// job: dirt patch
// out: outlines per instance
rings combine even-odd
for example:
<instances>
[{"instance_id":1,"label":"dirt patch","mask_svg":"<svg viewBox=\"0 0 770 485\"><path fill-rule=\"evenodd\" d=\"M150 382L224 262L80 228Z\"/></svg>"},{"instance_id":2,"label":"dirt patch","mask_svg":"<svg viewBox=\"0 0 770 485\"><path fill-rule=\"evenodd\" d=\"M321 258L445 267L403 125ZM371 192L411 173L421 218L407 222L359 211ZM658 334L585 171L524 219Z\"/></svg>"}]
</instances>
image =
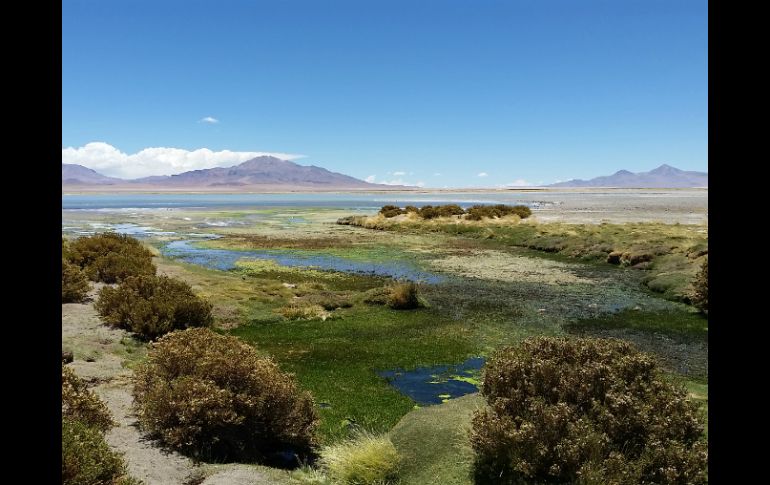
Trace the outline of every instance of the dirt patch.
<instances>
[{"instance_id":1,"label":"dirt patch","mask_svg":"<svg viewBox=\"0 0 770 485\"><path fill-rule=\"evenodd\" d=\"M214 472L202 481L200 485L263 485L274 484L275 482L261 471L249 465L227 465L225 466L218 466L209 472Z\"/></svg>"},{"instance_id":2,"label":"dirt patch","mask_svg":"<svg viewBox=\"0 0 770 485\"><path fill-rule=\"evenodd\" d=\"M490 250L472 250L463 255L451 255L431 261L431 266L435 269L467 277L501 281L515 281L558 285L579 283L592 284L596 281L578 276L573 270L573 265L539 258L533 258L514 255L500 251Z\"/></svg>"}]
</instances>

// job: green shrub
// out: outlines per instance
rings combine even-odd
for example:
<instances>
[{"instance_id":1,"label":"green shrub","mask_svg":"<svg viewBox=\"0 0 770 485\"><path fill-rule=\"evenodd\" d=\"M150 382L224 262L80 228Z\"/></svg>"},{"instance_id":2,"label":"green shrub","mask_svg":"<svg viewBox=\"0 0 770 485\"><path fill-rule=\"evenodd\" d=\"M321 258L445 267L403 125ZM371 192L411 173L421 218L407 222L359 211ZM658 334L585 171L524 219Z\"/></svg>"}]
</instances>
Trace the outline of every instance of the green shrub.
<instances>
[{"instance_id":1,"label":"green shrub","mask_svg":"<svg viewBox=\"0 0 770 485\"><path fill-rule=\"evenodd\" d=\"M708 313L708 257L706 257L702 265L701 269L697 274L693 283L694 291L692 299L691 298L693 304L704 313Z\"/></svg>"},{"instance_id":2,"label":"green shrub","mask_svg":"<svg viewBox=\"0 0 770 485\"><path fill-rule=\"evenodd\" d=\"M141 426L170 447L199 458L211 458L221 460L268 460L272 454L285 450L291 450L301 456L308 454L314 442L313 433L318 420L310 394L299 389L293 376L283 373L272 359L259 356L255 349L233 336L220 335L204 328L194 328L167 334L151 345L146 362L136 371L134 392L135 406Z\"/></svg>"},{"instance_id":3,"label":"green shrub","mask_svg":"<svg viewBox=\"0 0 770 485\"><path fill-rule=\"evenodd\" d=\"M79 266L91 281L101 281L107 283L114 283L119 282L129 276L146 275L155 275L156 269L152 262L152 253L137 240L129 236L112 233L104 233L86 237L82 237L67 244L65 257L73 264Z\"/></svg>"},{"instance_id":4,"label":"green shrub","mask_svg":"<svg viewBox=\"0 0 770 485\"><path fill-rule=\"evenodd\" d=\"M81 379L69 368L62 364L62 417L78 421L99 431L104 432L114 425L109 412L105 405L94 393L87 389L86 383Z\"/></svg>"},{"instance_id":5,"label":"green shrub","mask_svg":"<svg viewBox=\"0 0 770 485\"><path fill-rule=\"evenodd\" d=\"M696 484L707 483L707 452L700 410L688 399L685 390L666 381L652 357L638 352L628 343L616 340L549 338L526 339L518 348L503 348L486 364L481 391L490 407L475 414L471 440L475 455L475 472L478 483L615 483Z\"/></svg>"},{"instance_id":6,"label":"green shrub","mask_svg":"<svg viewBox=\"0 0 770 485\"><path fill-rule=\"evenodd\" d=\"M404 282L400 283L396 283L389 287L386 303L388 306L394 309L414 309L420 306L417 283L412 282Z\"/></svg>"},{"instance_id":7,"label":"green shrub","mask_svg":"<svg viewBox=\"0 0 770 485\"><path fill-rule=\"evenodd\" d=\"M455 215L461 215L466 212L458 205L454 204L449 204L447 205L441 205L437 206L427 205L419 209L418 214L424 219L431 219L439 217L447 217Z\"/></svg>"},{"instance_id":8,"label":"green shrub","mask_svg":"<svg viewBox=\"0 0 770 485\"><path fill-rule=\"evenodd\" d=\"M85 298L90 288L88 281L85 275L78 266L70 263L66 260L62 258L62 303L82 302Z\"/></svg>"},{"instance_id":9,"label":"green shrub","mask_svg":"<svg viewBox=\"0 0 770 485\"><path fill-rule=\"evenodd\" d=\"M517 215L523 220L531 215L531 210L529 207L522 205L513 206L501 204L497 204L495 205L475 205L468 209L466 219L471 220L480 220L484 218L497 218L512 215Z\"/></svg>"},{"instance_id":10,"label":"green shrub","mask_svg":"<svg viewBox=\"0 0 770 485\"><path fill-rule=\"evenodd\" d=\"M321 452L321 463L334 483L349 485L368 485L393 483L397 478L400 460L399 454L390 439L386 436L378 436L364 432L348 441L324 448Z\"/></svg>"},{"instance_id":11,"label":"green shrub","mask_svg":"<svg viewBox=\"0 0 770 485\"><path fill-rule=\"evenodd\" d=\"M122 457L119 453L112 451L99 430L72 419L64 418L62 422L62 485L138 485L140 482L127 476L127 469Z\"/></svg>"},{"instance_id":12,"label":"green shrub","mask_svg":"<svg viewBox=\"0 0 770 485\"><path fill-rule=\"evenodd\" d=\"M408 205L404 208L404 212L407 213L419 213L419 209L416 206Z\"/></svg>"},{"instance_id":13,"label":"green shrub","mask_svg":"<svg viewBox=\"0 0 770 485\"><path fill-rule=\"evenodd\" d=\"M100 290L98 298L94 306L97 311L108 324L127 329L146 339L151 339L174 330L192 327L203 327L211 325L213 319L211 313L212 305L195 294L190 286L183 281L165 276L144 275L142 276L128 276L117 288L105 287Z\"/></svg>"},{"instance_id":14,"label":"green shrub","mask_svg":"<svg viewBox=\"0 0 770 485\"><path fill-rule=\"evenodd\" d=\"M402 210L397 206L391 205L385 205L379 211L384 217L389 218L397 216L406 213Z\"/></svg>"}]
</instances>

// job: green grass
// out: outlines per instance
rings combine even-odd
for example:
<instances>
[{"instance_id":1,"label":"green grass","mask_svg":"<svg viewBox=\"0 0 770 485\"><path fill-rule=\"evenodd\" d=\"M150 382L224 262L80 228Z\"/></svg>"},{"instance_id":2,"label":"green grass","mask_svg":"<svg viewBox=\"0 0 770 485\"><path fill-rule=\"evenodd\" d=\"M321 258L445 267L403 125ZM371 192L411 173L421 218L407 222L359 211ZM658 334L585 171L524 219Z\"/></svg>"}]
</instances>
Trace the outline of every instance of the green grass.
<instances>
[{"instance_id":1,"label":"green grass","mask_svg":"<svg viewBox=\"0 0 770 485\"><path fill-rule=\"evenodd\" d=\"M414 407L414 403L397 391L375 372L398 367L408 369L420 366L460 362L474 353L468 332L461 323L444 317L428 309L401 311L386 308L359 305L353 308L340 310L342 318L324 321L276 321L256 322L231 330L232 334L252 343L259 349L275 357L283 369L295 373L302 386L312 392L317 402L327 403L331 407L319 409L322 419L319 436L326 442L333 442L347 437L350 423L375 432L385 432Z\"/></svg>"},{"instance_id":2,"label":"green grass","mask_svg":"<svg viewBox=\"0 0 770 485\"><path fill-rule=\"evenodd\" d=\"M390 432L391 440L402 457L400 476L402 485L421 485L431 483L446 485L469 485L473 482L471 477L473 456L468 437L471 426L470 422L474 411L484 405L483 399L476 393L450 400L443 404L425 407L415 410L406 415Z\"/></svg>"},{"instance_id":3,"label":"green grass","mask_svg":"<svg viewBox=\"0 0 770 485\"><path fill-rule=\"evenodd\" d=\"M596 318L587 318L564 326L566 330L578 332L584 330L589 331L593 329L617 329L621 328L651 333L657 333L677 338L700 341L705 341L708 337L708 319L699 313L682 311L658 312L646 312L630 310L625 310L620 312Z\"/></svg>"}]
</instances>

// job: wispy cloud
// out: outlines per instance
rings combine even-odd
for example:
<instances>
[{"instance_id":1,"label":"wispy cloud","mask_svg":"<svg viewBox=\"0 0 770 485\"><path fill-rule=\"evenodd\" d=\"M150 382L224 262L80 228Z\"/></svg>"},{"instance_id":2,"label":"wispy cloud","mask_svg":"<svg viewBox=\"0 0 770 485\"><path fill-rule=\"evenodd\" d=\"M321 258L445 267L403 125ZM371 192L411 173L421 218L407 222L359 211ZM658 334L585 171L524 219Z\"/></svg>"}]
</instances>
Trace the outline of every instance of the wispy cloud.
<instances>
[{"instance_id":1,"label":"wispy cloud","mask_svg":"<svg viewBox=\"0 0 770 485\"><path fill-rule=\"evenodd\" d=\"M199 123L214 124L220 123L219 122L219 120L215 118L210 116L207 116L199 120Z\"/></svg>"},{"instance_id":2,"label":"wispy cloud","mask_svg":"<svg viewBox=\"0 0 770 485\"><path fill-rule=\"evenodd\" d=\"M489 175L485 172L481 172L477 174L477 177L482 177L480 178L486 177Z\"/></svg>"},{"instance_id":3,"label":"wispy cloud","mask_svg":"<svg viewBox=\"0 0 770 485\"><path fill-rule=\"evenodd\" d=\"M62 163L79 164L95 170L105 175L126 178L136 178L154 175L171 175L191 170L233 166L259 156L271 156L286 160L296 160L304 157L304 155L275 152L237 152L228 150L214 151L207 148L192 150L164 147L150 147L133 154L126 154L108 143L100 142L92 142L80 147L68 147L62 149Z\"/></svg>"},{"instance_id":4,"label":"wispy cloud","mask_svg":"<svg viewBox=\"0 0 770 485\"><path fill-rule=\"evenodd\" d=\"M425 186L425 182L420 181L413 183L406 181L399 177L394 179L377 181L376 179L376 175L368 175L364 180L369 183L374 183L386 185L397 185L422 187ZM405 174L405 172L396 172L391 175L399 174L397 173ZM389 171L388 174L392 174Z\"/></svg>"},{"instance_id":5,"label":"wispy cloud","mask_svg":"<svg viewBox=\"0 0 770 485\"><path fill-rule=\"evenodd\" d=\"M530 186L534 185L530 182L523 179L517 179L513 181L504 185L507 187L517 187Z\"/></svg>"},{"instance_id":6,"label":"wispy cloud","mask_svg":"<svg viewBox=\"0 0 770 485\"><path fill-rule=\"evenodd\" d=\"M441 176L442 174L437 172L432 175L434 176Z\"/></svg>"},{"instance_id":7,"label":"wispy cloud","mask_svg":"<svg viewBox=\"0 0 770 485\"><path fill-rule=\"evenodd\" d=\"M402 176L406 175L406 172L402 171L395 171L397 172L393 172L392 175L397 176Z\"/></svg>"}]
</instances>

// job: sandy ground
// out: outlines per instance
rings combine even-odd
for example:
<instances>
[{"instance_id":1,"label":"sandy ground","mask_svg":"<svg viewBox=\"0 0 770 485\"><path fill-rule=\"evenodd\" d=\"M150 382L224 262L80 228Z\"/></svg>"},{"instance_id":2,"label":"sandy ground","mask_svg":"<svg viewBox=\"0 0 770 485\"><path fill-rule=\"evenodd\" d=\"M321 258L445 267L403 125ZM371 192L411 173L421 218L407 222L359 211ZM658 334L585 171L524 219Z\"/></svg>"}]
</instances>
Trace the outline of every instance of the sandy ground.
<instances>
[{"instance_id":1,"label":"sandy ground","mask_svg":"<svg viewBox=\"0 0 770 485\"><path fill-rule=\"evenodd\" d=\"M257 485L282 483L267 475L275 475L255 466L234 464L220 465L197 465L190 459L178 453L162 449L157 442L146 438L139 429L136 417L132 411L131 372L129 366L144 354L144 346L132 338L128 332L103 325L93 306L93 298L101 285L97 285L90 293L91 299L81 304L62 304L62 348L74 351L74 360L69 366L91 385L91 389L104 401L117 424L105 436L110 446L124 454L130 474L148 485L183 485L192 484L219 485Z\"/></svg>"},{"instance_id":2,"label":"sandy ground","mask_svg":"<svg viewBox=\"0 0 770 485\"><path fill-rule=\"evenodd\" d=\"M560 262L513 255L501 251L487 250L476 250L462 256L452 255L431 261L432 268L441 271L445 271L462 276L502 281L509 281L551 284L572 284L577 283L594 284L593 280L581 277L575 274L574 269L578 266Z\"/></svg>"}]
</instances>

